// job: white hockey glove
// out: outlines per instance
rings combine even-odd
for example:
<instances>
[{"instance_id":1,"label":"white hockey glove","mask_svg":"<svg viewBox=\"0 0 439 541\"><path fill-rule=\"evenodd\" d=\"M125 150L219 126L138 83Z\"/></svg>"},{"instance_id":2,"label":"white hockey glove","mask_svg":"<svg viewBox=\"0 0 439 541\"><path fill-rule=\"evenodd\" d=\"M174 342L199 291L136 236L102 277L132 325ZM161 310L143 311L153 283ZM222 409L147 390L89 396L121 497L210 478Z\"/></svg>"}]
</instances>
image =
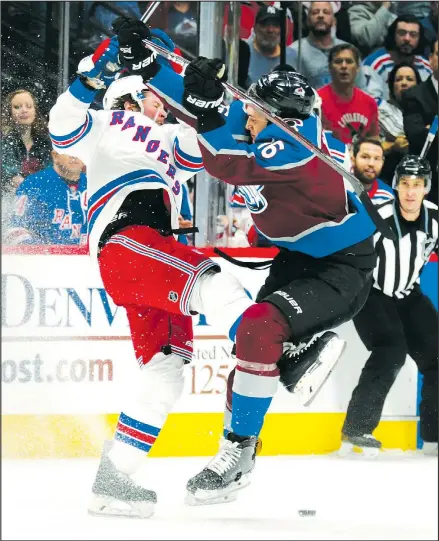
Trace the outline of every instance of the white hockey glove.
<instances>
[{"instance_id":1,"label":"white hockey glove","mask_svg":"<svg viewBox=\"0 0 439 541\"><path fill-rule=\"evenodd\" d=\"M85 83L96 89L107 88L114 80L121 67L118 63L118 57L119 45L117 37L113 35L112 39L108 38L99 45L93 54L82 59L79 63L77 73L85 78Z\"/></svg>"}]
</instances>

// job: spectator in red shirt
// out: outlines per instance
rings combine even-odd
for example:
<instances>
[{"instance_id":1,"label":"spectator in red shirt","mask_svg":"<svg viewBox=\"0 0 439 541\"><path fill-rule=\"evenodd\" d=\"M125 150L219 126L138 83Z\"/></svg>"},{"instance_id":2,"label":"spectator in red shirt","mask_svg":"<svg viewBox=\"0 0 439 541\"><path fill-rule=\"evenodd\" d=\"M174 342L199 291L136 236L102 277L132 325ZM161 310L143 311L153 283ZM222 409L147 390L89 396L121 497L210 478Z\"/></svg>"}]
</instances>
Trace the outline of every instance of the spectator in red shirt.
<instances>
[{"instance_id":1,"label":"spectator in red shirt","mask_svg":"<svg viewBox=\"0 0 439 541\"><path fill-rule=\"evenodd\" d=\"M336 45L331 49L328 59L332 82L319 89L318 93L322 99L322 118L324 128L332 131L337 138L347 144L352 143L352 137L357 134L363 137L379 135L378 109L375 100L370 96L355 86L355 79L360 68L360 54L356 47L347 43Z\"/></svg>"}]
</instances>

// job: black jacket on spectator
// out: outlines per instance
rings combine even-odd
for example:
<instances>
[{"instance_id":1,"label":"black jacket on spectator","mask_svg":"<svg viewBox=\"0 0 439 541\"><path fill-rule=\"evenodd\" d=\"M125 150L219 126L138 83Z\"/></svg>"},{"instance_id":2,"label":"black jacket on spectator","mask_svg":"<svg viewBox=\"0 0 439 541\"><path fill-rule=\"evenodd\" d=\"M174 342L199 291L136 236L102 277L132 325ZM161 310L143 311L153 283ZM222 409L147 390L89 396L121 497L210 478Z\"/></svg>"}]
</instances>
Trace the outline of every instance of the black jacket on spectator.
<instances>
[{"instance_id":1,"label":"black jacket on spectator","mask_svg":"<svg viewBox=\"0 0 439 541\"><path fill-rule=\"evenodd\" d=\"M21 138L20 134L16 131L12 131L1 139L1 150L2 190L10 190L12 177L19 175L25 177L46 167L51 163L51 153L52 147L49 137L34 137L33 141L33 145L28 153L27 150Z\"/></svg>"},{"instance_id":2,"label":"black jacket on spectator","mask_svg":"<svg viewBox=\"0 0 439 541\"><path fill-rule=\"evenodd\" d=\"M404 128L409 144L409 149L410 153L419 155L425 142L428 132L427 125L431 125L434 118L438 113L438 95L434 87L431 76L429 79L405 91L402 95L402 106L404 121ZM430 193L426 198L438 205L438 134L435 138L426 157L430 162L432 170L432 188Z\"/></svg>"}]
</instances>

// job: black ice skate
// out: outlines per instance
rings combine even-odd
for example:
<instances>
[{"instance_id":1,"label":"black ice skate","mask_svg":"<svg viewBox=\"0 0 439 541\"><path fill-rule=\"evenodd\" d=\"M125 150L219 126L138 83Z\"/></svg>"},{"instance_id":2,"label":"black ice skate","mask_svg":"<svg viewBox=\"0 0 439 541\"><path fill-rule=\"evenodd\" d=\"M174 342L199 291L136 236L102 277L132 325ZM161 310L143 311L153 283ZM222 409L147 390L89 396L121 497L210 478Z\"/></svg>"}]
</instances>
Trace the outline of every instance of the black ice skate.
<instances>
[{"instance_id":1,"label":"black ice skate","mask_svg":"<svg viewBox=\"0 0 439 541\"><path fill-rule=\"evenodd\" d=\"M364 457L373 458L377 457L382 446L382 443L370 434L366 434L353 436L342 434L342 444L339 450L339 456L345 457L352 452L360 452Z\"/></svg>"},{"instance_id":2,"label":"black ice skate","mask_svg":"<svg viewBox=\"0 0 439 541\"><path fill-rule=\"evenodd\" d=\"M277 364L280 371L280 380L288 391L296 395L303 406L309 406L316 396L318 392L331 373L346 347L346 342L338 337L336 333L327 330L323 335L313 338L310 342L301 344L297 346L288 342L284 344L284 352Z\"/></svg>"},{"instance_id":3,"label":"black ice skate","mask_svg":"<svg viewBox=\"0 0 439 541\"><path fill-rule=\"evenodd\" d=\"M116 469L105 449L103 453L92 489L92 498L88 508L89 513L95 515L103 515L124 516L140 518L149 518L153 513L157 499L155 491L148 490L136 484L129 475L123 473Z\"/></svg>"},{"instance_id":4,"label":"black ice skate","mask_svg":"<svg viewBox=\"0 0 439 541\"><path fill-rule=\"evenodd\" d=\"M250 476L255 464L256 449L258 438L254 437L240 437L230 432L226 439L222 439L220 450L202 471L188 481L186 502L190 505L203 505L229 502L235 500L237 491L247 486L250 482Z\"/></svg>"}]
</instances>

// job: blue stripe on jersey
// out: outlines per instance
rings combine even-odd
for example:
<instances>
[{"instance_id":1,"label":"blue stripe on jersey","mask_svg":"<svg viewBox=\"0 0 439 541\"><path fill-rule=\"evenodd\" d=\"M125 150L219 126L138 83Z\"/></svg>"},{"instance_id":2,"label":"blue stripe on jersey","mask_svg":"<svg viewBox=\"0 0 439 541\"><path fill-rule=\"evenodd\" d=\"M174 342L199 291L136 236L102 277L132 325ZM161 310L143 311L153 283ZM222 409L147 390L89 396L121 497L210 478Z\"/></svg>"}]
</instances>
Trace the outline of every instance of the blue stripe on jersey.
<instances>
[{"instance_id":1,"label":"blue stripe on jersey","mask_svg":"<svg viewBox=\"0 0 439 541\"><path fill-rule=\"evenodd\" d=\"M89 133L91 129L93 124L93 120L91 114L87 112L86 120L81 126L69 134L61 136L49 134L52 142L55 147L61 149L68 148L76 144L81 140Z\"/></svg>"},{"instance_id":2,"label":"blue stripe on jersey","mask_svg":"<svg viewBox=\"0 0 439 541\"><path fill-rule=\"evenodd\" d=\"M385 182L378 178L377 180L378 186L377 192L373 198L374 200L379 198L383 200L390 200L395 199L395 193L393 189L387 184Z\"/></svg>"},{"instance_id":3,"label":"blue stripe on jersey","mask_svg":"<svg viewBox=\"0 0 439 541\"><path fill-rule=\"evenodd\" d=\"M345 162L345 156L348 152L347 145L335 137L332 132L328 130L323 130L323 136L325 137L326 141L331 157L336 161L342 164Z\"/></svg>"},{"instance_id":4,"label":"blue stripe on jersey","mask_svg":"<svg viewBox=\"0 0 439 541\"><path fill-rule=\"evenodd\" d=\"M196 172L201 171L204 167L202 158L193 156L183 151L180 146L179 142L178 137L175 137L173 149L174 160L177 167L180 169L187 171Z\"/></svg>"},{"instance_id":5,"label":"blue stripe on jersey","mask_svg":"<svg viewBox=\"0 0 439 541\"><path fill-rule=\"evenodd\" d=\"M123 188L129 185L146 182L153 182L168 186L166 182L158 175L156 171L150 170L139 170L127 174L117 178L107 184L90 197L88 208L89 234L90 233L98 216L99 216L105 205L113 196L115 194Z\"/></svg>"},{"instance_id":6,"label":"blue stripe on jersey","mask_svg":"<svg viewBox=\"0 0 439 541\"><path fill-rule=\"evenodd\" d=\"M376 228L364 207L355 195L347 191L348 198L358 212L352 214L348 214L340 223L332 222L328 222L320 224L294 237L288 238L276 238L270 237L257 228L257 231L264 237L277 246L296 251L318 258L328 256L364 240L374 234Z\"/></svg>"},{"instance_id":7,"label":"blue stripe on jersey","mask_svg":"<svg viewBox=\"0 0 439 541\"><path fill-rule=\"evenodd\" d=\"M377 49L370 54L363 60L362 64L366 66L370 66L380 57L388 54L387 50L385 48L381 47L381 48Z\"/></svg>"},{"instance_id":8,"label":"blue stripe on jersey","mask_svg":"<svg viewBox=\"0 0 439 541\"><path fill-rule=\"evenodd\" d=\"M376 70L379 76L380 74L380 76L386 71L391 71L394 65L394 61L392 59L388 59L390 60L383 61L380 65L378 69Z\"/></svg>"},{"instance_id":9,"label":"blue stripe on jersey","mask_svg":"<svg viewBox=\"0 0 439 541\"><path fill-rule=\"evenodd\" d=\"M91 104L93 101L98 91L99 90L92 90L88 88L83 84L78 77L70 86L68 90L75 98L84 103Z\"/></svg>"},{"instance_id":10,"label":"blue stripe on jersey","mask_svg":"<svg viewBox=\"0 0 439 541\"><path fill-rule=\"evenodd\" d=\"M375 195L372 199L375 205L376 204L380 204L389 201L393 200L395 198L390 194L385 195L383 194L378 194L380 195Z\"/></svg>"},{"instance_id":11,"label":"blue stripe on jersey","mask_svg":"<svg viewBox=\"0 0 439 541\"><path fill-rule=\"evenodd\" d=\"M128 426L147 434L157 437L160 433L160 429L151 425L142 422L128 416L122 412L121 412L119 417L119 421Z\"/></svg>"}]
</instances>

